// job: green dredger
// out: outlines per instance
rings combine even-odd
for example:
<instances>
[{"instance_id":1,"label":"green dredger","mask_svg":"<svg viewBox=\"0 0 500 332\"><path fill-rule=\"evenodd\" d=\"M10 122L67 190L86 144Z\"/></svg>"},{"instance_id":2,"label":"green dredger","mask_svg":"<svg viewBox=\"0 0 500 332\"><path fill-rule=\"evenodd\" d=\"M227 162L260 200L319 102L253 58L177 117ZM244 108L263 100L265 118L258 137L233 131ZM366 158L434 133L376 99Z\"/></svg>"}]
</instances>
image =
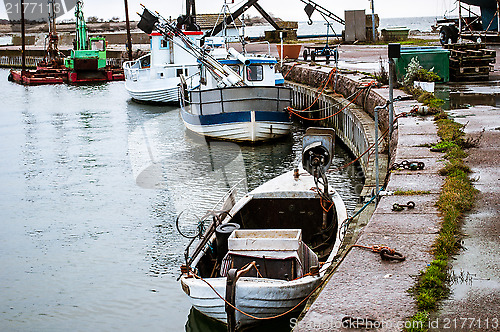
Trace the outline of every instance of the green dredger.
<instances>
[{"instance_id":1,"label":"green dredger","mask_svg":"<svg viewBox=\"0 0 500 332\"><path fill-rule=\"evenodd\" d=\"M71 70L80 71L100 70L106 68L106 41L104 37L88 37L87 28L82 9L83 5L83 1L78 0L75 7L76 27L76 36L74 42L74 48L71 52L70 56L64 59L65 67Z\"/></svg>"}]
</instances>

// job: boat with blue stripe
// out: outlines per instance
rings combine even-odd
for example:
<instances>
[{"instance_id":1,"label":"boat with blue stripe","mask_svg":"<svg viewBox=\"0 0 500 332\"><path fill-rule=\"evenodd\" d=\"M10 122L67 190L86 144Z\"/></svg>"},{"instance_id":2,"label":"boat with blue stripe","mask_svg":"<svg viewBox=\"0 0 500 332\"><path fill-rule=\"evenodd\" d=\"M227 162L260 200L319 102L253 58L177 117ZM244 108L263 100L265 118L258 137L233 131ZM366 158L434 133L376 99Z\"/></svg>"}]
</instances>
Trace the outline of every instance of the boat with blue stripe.
<instances>
[{"instance_id":1,"label":"boat with blue stripe","mask_svg":"<svg viewBox=\"0 0 500 332\"><path fill-rule=\"evenodd\" d=\"M187 129L201 135L212 138L243 142L260 142L284 136L290 133L292 122L285 109L291 104L292 96L290 88L283 86L284 80L283 76L275 70L277 63L276 59L268 55L243 55L232 48L228 48L221 37L206 38L205 47L209 49L209 53L222 65L230 69L242 82L238 85L228 86L220 83L220 79L207 68L201 64L200 77L192 78L200 83L193 89L182 89L181 106L181 116ZM185 86L194 86L188 80Z\"/></svg>"}]
</instances>

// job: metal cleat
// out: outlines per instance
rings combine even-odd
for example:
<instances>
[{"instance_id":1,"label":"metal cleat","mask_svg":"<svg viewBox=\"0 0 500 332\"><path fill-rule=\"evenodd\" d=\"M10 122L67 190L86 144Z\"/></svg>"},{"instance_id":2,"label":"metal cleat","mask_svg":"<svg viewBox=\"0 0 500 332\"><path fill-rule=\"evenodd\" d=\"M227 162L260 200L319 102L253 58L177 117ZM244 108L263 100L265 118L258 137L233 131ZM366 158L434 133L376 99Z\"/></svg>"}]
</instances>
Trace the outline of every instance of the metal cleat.
<instances>
[{"instance_id":1,"label":"metal cleat","mask_svg":"<svg viewBox=\"0 0 500 332\"><path fill-rule=\"evenodd\" d=\"M406 205L402 204L394 203L392 209L394 211L400 211L404 210L405 207L409 209L411 209L415 208L415 203L413 201L409 201Z\"/></svg>"}]
</instances>

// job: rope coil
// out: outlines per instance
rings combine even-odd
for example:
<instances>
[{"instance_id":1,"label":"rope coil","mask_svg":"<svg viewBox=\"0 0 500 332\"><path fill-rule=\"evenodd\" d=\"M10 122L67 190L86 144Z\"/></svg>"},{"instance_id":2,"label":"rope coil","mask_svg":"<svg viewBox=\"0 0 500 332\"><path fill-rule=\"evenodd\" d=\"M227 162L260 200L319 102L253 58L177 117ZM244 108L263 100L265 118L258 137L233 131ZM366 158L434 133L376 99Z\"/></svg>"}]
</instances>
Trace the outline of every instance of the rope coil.
<instances>
[{"instance_id":1,"label":"rope coil","mask_svg":"<svg viewBox=\"0 0 500 332\"><path fill-rule=\"evenodd\" d=\"M390 260L403 261L407 258L394 249L393 249L387 246L378 245L368 246L367 246L355 244L351 246L353 247L357 247L370 250L375 253L379 253L383 261L384 260Z\"/></svg>"}]
</instances>

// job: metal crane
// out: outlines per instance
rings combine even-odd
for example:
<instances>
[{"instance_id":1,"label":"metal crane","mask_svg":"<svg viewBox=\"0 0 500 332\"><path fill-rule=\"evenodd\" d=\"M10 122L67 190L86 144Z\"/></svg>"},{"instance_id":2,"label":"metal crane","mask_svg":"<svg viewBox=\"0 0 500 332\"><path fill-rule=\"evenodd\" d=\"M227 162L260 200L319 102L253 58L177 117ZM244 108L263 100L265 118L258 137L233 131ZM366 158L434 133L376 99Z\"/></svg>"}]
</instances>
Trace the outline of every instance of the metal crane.
<instances>
[{"instance_id":1,"label":"metal crane","mask_svg":"<svg viewBox=\"0 0 500 332\"><path fill-rule=\"evenodd\" d=\"M327 17L334 21L343 25L345 25L345 20L344 20L332 12L311 0L299 0L306 4L306 6L304 9L309 19L308 24L312 24L311 16L315 10L316 11L319 12L323 17L326 21L326 17Z\"/></svg>"}]
</instances>

